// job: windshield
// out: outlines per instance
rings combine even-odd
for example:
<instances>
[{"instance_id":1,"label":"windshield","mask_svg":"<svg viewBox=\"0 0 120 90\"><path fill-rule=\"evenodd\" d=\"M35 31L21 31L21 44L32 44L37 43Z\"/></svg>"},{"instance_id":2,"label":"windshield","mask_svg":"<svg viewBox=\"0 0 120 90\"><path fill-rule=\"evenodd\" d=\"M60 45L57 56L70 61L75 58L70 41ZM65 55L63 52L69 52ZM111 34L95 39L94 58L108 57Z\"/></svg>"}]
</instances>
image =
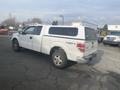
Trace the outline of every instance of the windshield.
<instances>
[{"instance_id":1,"label":"windshield","mask_svg":"<svg viewBox=\"0 0 120 90\"><path fill-rule=\"evenodd\" d=\"M97 31L96 31L93 29L85 27L85 34L86 40L97 40Z\"/></svg>"},{"instance_id":2,"label":"windshield","mask_svg":"<svg viewBox=\"0 0 120 90\"><path fill-rule=\"evenodd\" d=\"M115 35L120 36L120 32L111 32L110 35Z\"/></svg>"}]
</instances>

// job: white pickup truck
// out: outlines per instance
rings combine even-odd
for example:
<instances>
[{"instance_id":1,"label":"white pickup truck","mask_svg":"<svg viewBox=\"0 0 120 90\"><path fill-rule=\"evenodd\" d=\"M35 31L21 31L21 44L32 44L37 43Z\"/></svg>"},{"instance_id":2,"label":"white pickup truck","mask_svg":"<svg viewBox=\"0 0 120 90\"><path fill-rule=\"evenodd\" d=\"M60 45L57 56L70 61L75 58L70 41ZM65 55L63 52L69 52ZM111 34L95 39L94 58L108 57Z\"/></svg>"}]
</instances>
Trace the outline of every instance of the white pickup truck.
<instances>
[{"instance_id":1,"label":"white pickup truck","mask_svg":"<svg viewBox=\"0 0 120 90\"><path fill-rule=\"evenodd\" d=\"M89 59L94 58L92 57L96 56L97 50L97 36L95 28L91 27L88 27L81 25L66 26L60 25L30 25L26 27L20 32L16 33L13 34L11 39L12 41L12 47L14 51L20 51L20 48L24 48L32 50L46 54L51 56L51 59L54 66L58 68L64 68L67 66L68 62L68 61L72 61L84 63L89 61Z\"/></svg>"}]
</instances>

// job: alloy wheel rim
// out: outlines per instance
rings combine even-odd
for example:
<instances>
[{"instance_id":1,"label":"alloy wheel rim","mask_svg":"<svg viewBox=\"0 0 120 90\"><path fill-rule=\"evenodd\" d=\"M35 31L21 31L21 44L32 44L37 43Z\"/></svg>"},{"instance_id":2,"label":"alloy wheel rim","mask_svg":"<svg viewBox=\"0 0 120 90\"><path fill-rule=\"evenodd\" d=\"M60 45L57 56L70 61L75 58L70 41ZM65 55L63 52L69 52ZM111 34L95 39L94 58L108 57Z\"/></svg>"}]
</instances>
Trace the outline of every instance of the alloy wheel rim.
<instances>
[{"instance_id":1,"label":"alloy wheel rim","mask_svg":"<svg viewBox=\"0 0 120 90\"><path fill-rule=\"evenodd\" d=\"M59 66L60 65L62 64L62 60L60 56L56 55L55 57L54 55L54 60L53 60L55 65Z\"/></svg>"}]
</instances>

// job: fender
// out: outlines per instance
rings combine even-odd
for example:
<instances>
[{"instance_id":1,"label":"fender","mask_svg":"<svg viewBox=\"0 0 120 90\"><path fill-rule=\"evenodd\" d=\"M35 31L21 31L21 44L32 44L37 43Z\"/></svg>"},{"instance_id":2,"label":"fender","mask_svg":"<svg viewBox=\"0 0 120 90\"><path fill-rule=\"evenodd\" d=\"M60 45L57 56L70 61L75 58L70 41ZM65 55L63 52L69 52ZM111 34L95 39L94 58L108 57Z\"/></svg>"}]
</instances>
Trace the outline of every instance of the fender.
<instances>
[{"instance_id":1,"label":"fender","mask_svg":"<svg viewBox=\"0 0 120 90\"><path fill-rule=\"evenodd\" d=\"M50 56L50 53L51 49L55 47L59 47L63 49L64 50L66 54L68 59L70 59L69 52L68 46L67 48L65 45L58 42L53 42L55 43L48 44L50 45L48 49L48 53Z\"/></svg>"},{"instance_id":2,"label":"fender","mask_svg":"<svg viewBox=\"0 0 120 90\"><path fill-rule=\"evenodd\" d=\"M11 39L12 42L13 39L17 39L19 43L19 33L14 33Z\"/></svg>"}]
</instances>

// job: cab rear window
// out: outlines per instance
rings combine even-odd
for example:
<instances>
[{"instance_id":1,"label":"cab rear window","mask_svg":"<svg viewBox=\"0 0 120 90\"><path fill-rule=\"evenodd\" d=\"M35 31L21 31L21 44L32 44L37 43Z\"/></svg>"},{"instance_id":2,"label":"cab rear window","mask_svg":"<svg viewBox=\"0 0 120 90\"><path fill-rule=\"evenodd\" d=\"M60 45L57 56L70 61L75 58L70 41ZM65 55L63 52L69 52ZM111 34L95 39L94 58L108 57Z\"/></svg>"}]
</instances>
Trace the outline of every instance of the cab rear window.
<instances>
[{"instance_id":1,"label":"cab rear window","mask_svg":"<svg viewBox=\"0 0 120 90\"><path fill-rule=\"evenodd\" d=\"M97 31L93 29L85 27L85 34L86 40L97 40Z\"/></svg>"},{"instance_id":2,"label":"cab rear window","mask_svg":"<svg viewBox=\"0 0 120 90\"><path fill-rule=\"evenodd\" d=\"M49 34L59 35L70 36L77 36L78 32L78 28L68 27L51 27L49 30Z\"/></svg>"}]
</instances>

